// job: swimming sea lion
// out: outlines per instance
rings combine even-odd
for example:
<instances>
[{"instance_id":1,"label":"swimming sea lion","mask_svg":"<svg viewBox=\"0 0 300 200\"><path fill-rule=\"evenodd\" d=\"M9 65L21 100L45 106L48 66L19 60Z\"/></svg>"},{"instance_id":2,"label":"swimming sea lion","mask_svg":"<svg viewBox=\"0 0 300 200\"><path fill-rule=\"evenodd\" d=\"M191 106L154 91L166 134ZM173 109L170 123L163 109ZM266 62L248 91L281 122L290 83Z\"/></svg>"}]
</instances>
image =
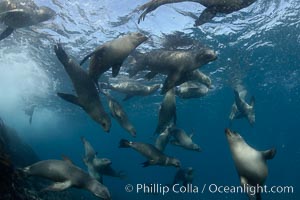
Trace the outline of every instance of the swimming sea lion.
<instances>
[{"instance_id":1,"label":"swimming sea lion","mask_svg":"<svg viewBox=\"0 0 300 200\"><path fill-rule=\"evenodd\" d=\"M101 125L105 132L109 132L111 125L111 121L109 115L105 111L103 107L95 84L84 69L81 68L81 66L68 56L60 44L56 44L54 48L56 55L61 63L62 63L72 82L77 96L71 95L73 94L58 93L58 96L62 98L67 101L82 107L85 112L88 113L91 118Z\"/></svg>"},{"instance_id":2,"label":"swimming sea lion","mask_svg":"<svg viewBox=\"0 0 300 200\"><path fill-rule=\"evenodd\" d=\"M119 124L128 132L134 137L136 137L136 131L134 127L130 121L129 121L128 117L120 103L115 100L108 92L103 92L107 98L109 107L112 117L116 119Z\"/></svg>"},{"instance_id":3,"label":"swimming sea lion","mask_svg":"<svg viewBox=\"0 0 300 200\"><path fill-rule=\"evenodd\" d=\"M147 37L141 33L131 33L126 35L105 43L98 47L93 52L88 55L81 61L80 66L90 57L91 57L89 68L89 75L96 83L101 75L112 67L112 76L115 77L117 76L124 61L133 50L142 43L147 40Z\"/></svg>"},{"instance_id":4,"label":"swimming sea lion","mask_svg":"<svg viewBox=\"0 0 300 200\"><path fill-rule=\"evenodd\" d=\"M235 99L235 103L233 104L231 112L229 118L230 120L237 119L245 117L247 118L251 126L253 126L255 122L255 112L254 108L255 100L254 96L251 97L250 104L246 103L245 99L246 93L246 91L243 91L239 92L236 90L234 90Z\"/></svg>"},{"instance_id":5,"label":"swimming sea lion","mask_svg":"<svg viewBox=\"0 0 300 200\"><path fill-rule=\"evenodd\" d=\"M143 11L137 22L140 23L140 21L144 20L146 15L150 12L151 12L160 6L166 4L184 2L193 2L198 3L206 7L206 8L195 22L194 26L199 26L210 21L211 19L215 17L217 13L221 13L228 14L239 10L249 6L257 0L151 0L151 1L141 6L136 10Z\"/></svg>"},{"instance_id":6,"label":"swimming sea lion","mask_svg":"<svg viewBox=\"0 0 300 200\"><path fill-rule=\"evenodd\" d=\"M143 165L143 167L147 167L150 165L173 166L178 167L181 165L179 160L175 158L171 157L168 156L164 154L159 150L157 148L150 144L139 142L134 142L123 139L120 140L119 148L131 148L138 152L144 156L148 159L146 162L142 163Z\"/></svg>"},{"instance_id":7,"label":"swimming sea lion","mask_svg":"<svg viewBox=\"0 0 300 200\"><path fill-rule=\"evenodd\" d=\"M268 168L265 160L271 159L275 156L276 152L275 148L269 150L263 151L258 151L247 144L241 135L228 129L225 129L225 133L229 144L230 149L235 165L237 171L240 179L241 185L246 187L255 186L262 186L267 178L268 172ZM252 190L246 190L249 191L248 195L250 200L255 200L255 199L259 200L261 199L259 191L255 191L255 195L254 193L251 194Z\"/></svg>"},{"instance_id":8,"label":"swimming sea lion","mask_svg":"<svg viewBox=\"0 0 300 200\"><path fill-rule=\"evenodd\" d=\"M153 50L147 53L136 53L134 56L136 62L134 66L129 71L129 76L131 77L137 74L140 71L147 70L151 71L144 77L149 80L153 78L159 73L167 75L162 88L161 94L165 94L167 91L175 86L179 85L188 80L188 76L191 72L208 63L213 60L217 59L216 52L206 47L203 47L196 50Z\"/></svg>"},{"instance_id":9,"label":"swimming sea lion","mask_svg":"<svg viewBox=\"0 0 300 200\"><path fill-rule=\"evenodd\" d=\"M182 185L186 187L188 185L186 184L191 184L193 182L194 174L194 169L191 167L187 168L180 168L176 173L174 178L173 185L174 185L180 182L182 183Z\"/></svg>"},{"instance_id":10,"label":"swimming sea lion","mask_svg":"<svg viewBox=\"0 0 300 200\"><path fill-rule=\"evenodd\" d=\"M32 1L28 1L26 2L18 0L5 0L0 2L0 21L4 23L7 27L1 34L0 37L0 41L12 34L15 29L29 26L38 24L38 23L46 21L56 15L55 11L50 8L44 6L40 7L39 7Z\"/></svg>"},{"instance_id":11,"label":"swimming sea lion","mask_svg":"<svg viewBox=\"0 0 300 200\"><path fill-rule=\"evenodd\" d=\"M106 186L103 185L89 175L81 169L68 161L56 160L43 160L45 161L40 161L34 164L29 166L22 169L22 172L27 176L39 176L56 182L44 189L50 191L61 191L67 189L71 187L75 187L85 189L89 191L98 197L107 200L111 200L110 194Z\"/></svg>"},{"instance_id":12,"label":"swimming sea lion","mask_svg":"<svg viewBox=\"0 0 300 200\"><path fill-rule=\"evenodd\" d=\"M159 134L166 129L166 127L170 125L172 122L172 120L175 125L176 123L177 118L176 111L176 102L175 91L173 88L166 93L164 98L160 106L158 117L158 124L154 133L158 133Z\"/></svg>"},{"instance_id":13,"label":"swimming sea lion","mask_svg":"<svg viewBox=\"0 0 300 200\"><path fill-rule=\"evenodd\" d=\"M208 92L208 88L205 86L204 85L189 81L184 83L179 86L176 87L175 91L176 95L183 99L198 98L205 96Z\"/></svg>"},{"instance_id":14,"label":"swimming sea lion","mask_svg":"<svg viewBox=\"0 0 300 200\"><path fill-rule=\"evenodd\" d=\"M155 144L154 146L159 150L162 152L164 152L166 146L169 142L170 136L171 138L170 131L171 129L174 124L172 123L168 126L167 126L163 132L159 134L157 138L156 139Z\"/></svg>"},{"instance_id":15,"label":"swimming sea lion","mask_svg":"<svg viewBox=\"0 0 300 200\"><path fill-rule=\"evenodd\" d=\"M189 137L183 129L177 128L173 128L171 131L171 135L173 136L174 140L171 140L170 143L174 145L182 147L188 150L192 150L200 152L201 150L201 148L196 144L192 141L193 134L192 133Z\"/></svg>"},{"instance_id":16,"label":"swimming sea lion","mask_svg":"<svg viewBox=\"0 0 300 200\"><path fill-rule=\"evenodd\" d=\"M108 84L110 85L101 84L101 87L107 89L109 89L126 94L125 98L123 99L124 101L129 99L135 96L147 96L152 94L157 91L160 87L160 84L155 84L151 86L143 85L136 82L127 82L125 81L120 83L114 84Z\"/></svg>"},{"instance_id":17,"label":"swimming sea lion","mask_svg":"<svg viewBox=\"0 0 300 200\"><path fill-rule=\"evenodd\" d=\"M88 169L90 176L94 178L100 182L103 183L103 175L121 178L125 177L124 173L121 171L115 171L111 166L112 162L110 159L106 158L99 158L98 159L97 154L91 144L83 137L81 139L84 145L85 151L85 156L83 160Z\"/></svg>"}]
</instances>

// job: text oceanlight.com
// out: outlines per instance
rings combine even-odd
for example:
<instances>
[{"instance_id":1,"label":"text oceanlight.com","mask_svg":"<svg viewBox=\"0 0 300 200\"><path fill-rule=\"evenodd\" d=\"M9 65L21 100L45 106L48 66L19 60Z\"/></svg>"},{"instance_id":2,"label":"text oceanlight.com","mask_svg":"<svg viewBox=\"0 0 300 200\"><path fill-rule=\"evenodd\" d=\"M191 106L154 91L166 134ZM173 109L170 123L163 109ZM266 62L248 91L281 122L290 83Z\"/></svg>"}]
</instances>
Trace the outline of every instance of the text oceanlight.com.
<instances>
[{"instance_id":1,"label":"text oceanlight.com","mask_svg":"<svg viewBox=\"0 0 300 200\"><path fill-rule=\"evenodd\" d=\"M201 186L190 184L188 184L185 186L179 184L169 185L165 185L156 183L150 184L143 184L135 184L137 185L128 184L124 187L126 192L134 192L138 194L158 194L165 195L169 193L186 194L202 194L206 193L219 194L232 194L247 193L253 195L258 192L258 193L275 194L291 194L295 191L293 186L266 186L268 185L261 186L257 185L257 186L246 185L240 186L228 186L213 184L205 184Z\"/></svg>"}]
</instances>

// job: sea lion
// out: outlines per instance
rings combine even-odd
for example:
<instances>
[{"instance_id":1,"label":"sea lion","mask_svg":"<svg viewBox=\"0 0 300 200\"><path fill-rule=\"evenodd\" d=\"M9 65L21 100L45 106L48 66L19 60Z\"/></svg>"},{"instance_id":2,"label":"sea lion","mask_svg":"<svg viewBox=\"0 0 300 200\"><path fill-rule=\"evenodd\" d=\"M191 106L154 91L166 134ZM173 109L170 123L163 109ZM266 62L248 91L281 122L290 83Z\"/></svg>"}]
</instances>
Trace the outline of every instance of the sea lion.
<instances>
[{"instance_id":1,"label":"sea lion","mask_svg":"<svg viewBox=\"0 0 300 200\"><path fill-rule=\"evenodd\" d=\"M194 176L194 169L191 167L187 167L189 168L180 168L176 173L173 181L173 185L174 185L180 182L182 183L182 185L186 187L188 185L186 184L191 184L193 182Z\"/></svg>"},{"instance_id":2,"label":"sea lion","mask_svg":"<svg viewBox=\"0 0 300 200\"><path fill-rule=\"evenodd\" d=\"M144 12L141 15L138 20L138 24L140 21L144 20L147 14L153 11L160 6L166 4L184 2L193 2L201 4L201 5L206 7L199 17L195 22L194 26L199 26L203 24L208 22L216 16L216 14L221 13L228 14L239 10L249 6L257 0L151 0L151 1L141 6L136 10Z\"/></svg>"},{"instance_id":3,"label":"sea lion","mask_svg":"<svg viewBox=\"0 0 300 200\"><path fill-rule=\"evenodd\" d=\"M185 99L195 98L199 98L205 96L208 92L208 88L205 86L204 85L189 81L184 83L179 86L176 87L175 92L178 97Z\"/></svg>"},{"instance_id":4,"label":"sea lion","mask_svg":"<svg viewBox=\"0 0 300 200\"><path fill-rule=\"evenodd\" d=\"M212 82L209 76L208 76L199 70L195 70L191 72L192 73L187 74L187 78L186 79L187 81L191 81L199 83L204 85L208 88L212 88Z\"/></svg>"},{"instance_id":5,"label":"sea lion","mask_svg":"<svg viewBox=\"0 0 300 200\"><path fill-rule=\"evenodd\" d=\"M38 24L38 23L46 21L52 18L56 14L55 11L48 7L44 6L39 7L32 1L9 0L5 0L0 2L0 21L6 25L8 27L1 33L0 37L0 41L12 34L15 29L29 26Z\"/></svg>"},{"instance_id":6,"label":"sea lion","mask_svg":"<svg viewBox=\"0 0 300 200\"><path fill-rule=\"evenodd\" d=\"M103 199L107 200L111 200L110 194L106 186L103 185L80 168L76 166L69 161L55 160L44 160L33 164L22 169L22 172L27 176L37 176L45 178L54 181L54 183L43 190L52 191L61 191L67 189L71 187L75 187L85 189L89 191L96 196Z\"/></svg>"},{"instance_id":7,"label":"sea lion","mask_svg":"<svg viewBox=\"0 0 300 200\"><path fill-rule=\"evenodd\" d=\"M142 163L144 168L145 167L152 165L171 166L180 167L181 165L179 160L175 158L167 156L155 147L153 145L145 143L139 142L134 142L123 139L120 140L119 148L131 148L138 152L148 159L146 162Z\"/></svg>"},{"instance_id":8,"label":"sea lion","mask_svg":"<svg viewBox=\"0 0 300 200\"><path fill-rule=\"evenodd\" d=\"M162 152L164 152L166 146L169 142L170 136L171 138L170 132L171 128L175 125L172 123L168 126L167 126L163 132L159 134L157 138L156 139L155 144L154 146L159 150Z\"/></svg>"},{"instance_id":9,"label":"sea lion","mask_svg":"<svg viewBox=\"0 0 300 200\"><path fill-rule=\"evenodd\" d=\"M150 95L154 93L159 89L161 85L160 84L156 84L149 86L140 84L136 82L127 82L125 81L120 83L114 84L101 84L101 88L108 89L109 89L126 94L125 98L123 100L125 101L135 96L146 96Z\"/></svg>"},{"instance_id":10,"label":"sea lion","mask_svg":"<svg viewBox=\"0 0 300 200\"><path fill-rule=\"evenodd\" d=\"M235 99L235 103L232 105L232 109L229 118L230 120L237 119L241 118L246 117L249 122L251 126L253 126L255 122L255 110L254 108L255 100L254 96L251 97L250 104L246 103L245 99L246 93L246 91L242 91L238 92L237 90L234 90Z\"/></svg>"},{"instance_id":11,"label":"sea lion","mask_svg":"<svg viewBox=\"0 0 300 200\"><path fill-rule=\"evenodd\" d=\"M160 106L158 117L158 124L154 133L154 134L157 133L159 134L166 129L166 127L170 125L172 122L176 125L177 116L176 113L176 102L175 91L173 88L166 93L164 98Z\"/></svg>"},{"instance_id":12,"label":"sea lion","mask_svg":"<svg viewBox=\"0 0 300 200\"><path fill-rule=\"evenodd\" d=\"M241 185L246 187L255 186L262 186L264 183L268 175L268 168L265 160L271 159L275 156L276 152L275 148L269 150L263 151L258 151L247 144L240 134L234 132L229 129L225 129L225 133L227 138L234 163L240 179ZM259 191L256 191L255 194L251 193L252 190L246 190L249 192L248 195L250 200L255 200L255 199L259 200L261 199Z\"/></svg>"},{"instance_id":13,"label":"sea lion","mask_svg":"<svg viewBox=\"0 0 300 200\"><path fill-rule=\"evenodd\" d=\"M183 129L177 128L172 128L171 133L172 137L173 135L174 140L171 140L170 143L174 145L182 147L188 150L191 150L200 152L201 150L201 148L196 144L192 141L193 134L192 133L189 137Z\"/></svg>"},{"instance_id":14,"label":"sea lion","mask_svg":"<svg viewBox=\"0 0 300 200\"><path fill-rule=\"evenodd\" d=\"M208 63L213 60L217 59L216 52L209 48L205 47L200 48L191 50L153 50L147 53L136 53L134 56L135 61L134 66L128 71L130 77L136 75L140 71L147 70L151 71L144 77L149 80L156 76L159 73L167 75L167 77L164 82L161 92L161 94L165 94L168 90L183 83L188 80L188 78L191 72Z\"/></svg>"},{"instance_id":15,"label":"sea lion","mask_svg":"<svg viewBox=\"0 0 300 200\"><path fill-rule=\"evenodd\" d=\"M122 127L134 137L136 137L136 131L134 127L130 121L129 121L128 117L120 103L115 100L108 92L103 92L107 98L109 107L112 117L116 119L117 121L121 126Z\"/></svg>"},{"instance_id":16,"label":"sea lion","mask_svg":"<svg viewBox=\"0 0 300 200\"><path fill-rule=\"evenodd\" d=\"M85 165L87 166L90 176L94 178L100 182L103 183L103 175L108 176L122 178L126 177L122 171L115 171L111 166L112 162L110 159L106 158L99 158L98 159L97 154L91 144L83 137L81 139L84 145L85 151L85 156L83 159Z\"/></svg>"},{"instance_id":17,"label":"sea lion","mask_svg":"<svg viewBox=\"0 0 300 200\"><path fill-rule=\"evenodd\" d=\"M81 66L90 56L91 58L89 68L89 76L97 83L100 76L112 67L112 76L115 77L117 76L124 61L134 49L142 43L147 40L147 37L141 33L130 33L126 35L105 43L100 46L96 48L96 50L84 57L80 64Z\"/></svg>"},{"instance_id":18,"label":"sea lion","mask_svg":"<svg viewBox=\"0 0 300 200\"><path fill-rule=\"evenodd\" d=\"M101 125L105 132L110 132L111 122L109 115L105 111L103 107L99 96L98 91L94 83L85 70L81 68L81 66L68 56L62 47L60 43L54 46L54 50L58 59L62 63L72 82L77 96L70 94L61 93L57 93L59 97L69 102L79 106L94 120Z\"/></svg>"}]
</instances>

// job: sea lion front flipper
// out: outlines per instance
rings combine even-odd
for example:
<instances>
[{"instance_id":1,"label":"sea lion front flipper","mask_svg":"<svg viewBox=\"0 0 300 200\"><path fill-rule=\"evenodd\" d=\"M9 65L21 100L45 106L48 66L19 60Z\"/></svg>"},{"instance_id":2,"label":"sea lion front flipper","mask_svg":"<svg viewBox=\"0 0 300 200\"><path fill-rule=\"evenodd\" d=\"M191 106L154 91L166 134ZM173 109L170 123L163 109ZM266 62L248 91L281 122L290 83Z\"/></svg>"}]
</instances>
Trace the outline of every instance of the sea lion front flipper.
<instances>
[{"instance_id":1,"label":"sea lion front flipper","mask_svg":"<svg viewBox=\"0 0 300 200\"><path fill-rule=\"evenodd\" d=\"M150 166L150 161L148 160L142 163L143 166L141 167L145 167L143 168Z\"/></svg>"},{"instance_id":2,"label":"sea lion front flipper","mask_svg":"<svg viewBox=\"0 0 300 200\"><path fill-rule=\"evenodd\" d=\"M103 46L102 46L98 49L97 49L86 56L84 57L80 63L81 66L87 59L88 59L95 54L100 54L101 53L102 54L104 50Z\"/></svg>"},{"instance_id":3,"label":"sea lion front flipper","mask_svg":"<svg viewBox=\"0 0 300 200\"><path fill-rule=\"evenodd\" d=\"M61 191L66 189L72 186L72 183L69 179L68 181L62 182L56 182L53 184L43 189L42 191Z\"/></svg>"},{"instance_id":4,"label":"sea lion front flipper","mask_svg":"<svg viewBox=\"0 0 300 200\"><path fill-rule=\"evenodd\" d=\"M58 96L67 101L74 104L80 106L81 108L81 105L78 100L78 97L75 96L71 94L59 93L57 93Z\"/></svg>"},{"instance_id":5,"label":"sea lion front flipper","mask_svg":"<svg viewBox=\"0 0 300 200\"><path fill-rule=\"evenodd\" d=\"M229 119L232 120L237 117L236 116L236 115L238 111L236 104L234 103L232 106L230 116L229 114Z\"/></svg>"},{"instance_id":6,"label":"sea lion front flipper","mask_svg":"<svg viewBox=\"0 0 300 200\"><path fill-rule=\"evenodd\" d=\"M211 8L207 8L203 11L199 17L195 22L194 26L199 26L208 22L216 16L217 12L215 8L213 7Z\"/></svg>"},{"instance_id":7,"label":"sea lion front flipper","mask_svg":"<svg viewBox=\"0 0 300 200\"><path fill-rule=\"evenodd\" d=\"M154 77L159 73L152 71L148 73L144 76L146 78L144 79L150 80L154 78Z\"/></svg>"},{"instance_id":8,"label":"sea lion front flipper","mask_svg":"<svg viewBox=\"0 0 300 200\"><path fill-rule=\"evenodd\" d=\"M14 29L15 28L7 27L0 35L0 41L4 39L13 33Z\"/></svg>"},{"instance_id":9,"label":"sea lion front flipper","mask_svg":"<svg viewBox=\"0 0 300 200\"><path fill-rule=\"evenodd\" d=\"M123 99L123 101L126 101L132 98L133 96L134 95L127 94Z\"/></svg>"},{"instance_id":10,"label":"sea lion front flipper","mask_svg":"<svg viewBox=\"0 0 300 200\"><path fill-rule=\"evenodd\" d=\"M170 144L177 146L181 146L181 144L176 140L172 140L171 139Z\"/></svg>"},{"instance_id":11,"label":"sea lion front flipper","mask_svg":"<svg viewBox=\"0 0 300 200\"><path fill-rule=\"evenodd\" d=\"M274 148L267 150L262 152L263 157L267 160L272 159L273 159L276 153L276 149Z\"/></svg>"},{"instance_id":12,"label":"sea lion front flipper","mask_svg":"<svg viewBox=\"0 0 300 200\"><path fill-rule=\"evenodd\" d=\"M176 71L177 72L173 72L169 73L166 79L163 84L163 86L161 90L161 94L164 94L174 87L175 87L179 80L181 80L181 76L180 72Z\"/></svg>"},{"instance_id":13,"label":"sea lion front flipper","mask_svg":"<svg viewBox=\"0 0 300 200\"><path fill-rule=\"evenodd\" d=\"M112 77L116 77L118 74L120 70L122 64L120 64L112 66Z\"/></svg>"}]
</instances>

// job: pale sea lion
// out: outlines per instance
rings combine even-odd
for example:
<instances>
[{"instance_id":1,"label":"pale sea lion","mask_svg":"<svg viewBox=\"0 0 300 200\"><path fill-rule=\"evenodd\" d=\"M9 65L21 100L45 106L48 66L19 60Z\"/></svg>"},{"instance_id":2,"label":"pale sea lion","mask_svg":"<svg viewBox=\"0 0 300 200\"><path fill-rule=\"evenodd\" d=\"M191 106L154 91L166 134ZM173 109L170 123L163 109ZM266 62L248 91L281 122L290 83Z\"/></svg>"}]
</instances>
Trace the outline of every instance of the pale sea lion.
<instances>
[{"instance_id":1,"label":"pale sea lion","mask_svg":"<svg viewBox=\"0 0 300 200\"><path fill-rule=\"evenodd\" d=\"M6 25L8 27L1 33L0 37L0 41L12 34L15 29L29 26L38 24L38 23L46 21L50 19L56 15L55 11L48 7L44 6L39 7L32 1L10 0L4 0L0 2L0 21Z\"/></svg>"},{"instance_id":2,"label":"pale sea lion","mask_svg":"<svg viewBox=\"0 0 300 200\"><path fill-rule=\"evenodd\" d=\"M80 66L90 57L91 57L89 68L89 75L96 83L101 75L112 67L112 76L115 77L117 76L124 61L134 49L142 43L147 40L147 37L141 33L131 33L126 35L105 43L98 47L93 52L88 55L81 61Z\"/></svg>"},{"instance_id":3,"label":"pale sea lion","mask_svg":"<svg viewBox=\"0 0 300 200\"><path fill-rule=\"evenodd\" d=\"M61 191L67 189L71 187L75 187L85 189L89 191L96 196L103 199L107 200L111 200L110 194L106 186L103 185L95 179L78 167L68 161L56 160L43 160L45 161L40 161L34 164L29 166L22 169L22 172L27 176L37 176L45 178L56 182L44 189L50 191Z\"/></svg>"},{"instance_id":4,"label":"pale sea lion","mask_svg":"<svg viewBox=\"0 0 300 200\"><path fill-rule=\"evenodd\" d=\"M192 184L194 177L194 169L191 167L187 167L189 168L180 168L176 173L173 181L173 185L174 185L181 182L184 187L185 185L185 188L188 184Z\"/></svg>"},{"instance_id":5,"label":"pale sea lion","mask_svg":"<svg viewBox=\"0 0 300 200\"><path fill-rule=\"evenodd\" d=\"M193 134L192 133L189 137L183 129L177 128L173 128L171 131L171 135L173 136L174 140L171 140L170 143L177 146L183 147L184 149L196 151L200 152L201 150L200 146L193 142L192 138L193 136Z\"/></svg>"},{"instance_id":6,"label":"pale sea lion","mask_svg":"<svg viewBox=\"0 0 300 200\"><path fill-rule=\"evenodd\" d=\"M111 84L105 85L107 84L101 84L101 87L107 89L109 89L126 94L125 98L123 99L124 101L129 99L135 96L146 96L150 95L154 93L159 89L161 85L159 84L155 84L150 86L139 84L141 83L133 82L127 82L126 81L119 83L115 84Z\"/></svg>"},{"instance_id":7,"label":"pale sea lion","mask_svg":"<svg viewBox=\"0 0 300 200\"><path fill-rule=\"evenodd\" d=\"M181 85L176 87L175 91L176 95L183 99L198 98L205 96L208 92L208 88L205 86L201 84L199 84L195 82L190 81L182 84Z\"/></svg>"},{"instance_id":8,"label":"pale sea lion","mask_svg":"<svg viewBox=\"0 0 300 200\"><path fill-rule=\"evenodd\" d=\"M108 92L103 92L107 98L110 111L113 118L117 120L117 121L121 126L122 127L134 137L136 137L136 131L134 127L131 122L130 122L126 113L120 103L115 100Z\"/></svg>"},{"instance_id":9,"label":"pale sea lion","mask_svg":"<svg viewBox=\"0 0 300 200\"><path fill-rule=\"evenodd\" d=\"M271 159L275 156L276 152L275 148L269 150L263 151L258 151L247 144L241 135L228 129L225 129L225 133L227 138L234 163L240 179L241 185L247 188L251 186L262 186L264 183L268 175L268 168L265 160ZM259 200L261 199L259 191L251 192L250 188L248 195L250 200L255 200L255 199Z\"/></svg>"},{"instance_id":10,"label":"pale sea lion","mask_svg":"<svg viewBox=\"0 0 300 200\"><path fill-rule=\"evenodd\" d=\"M237 119L241 118L246 117L249 122L251 126L253 126L255 122L255 111L254 107L255 103L255 99L253 95L251 98L250 103L249 105L245 100L246 94L247 93L246 91L242 91L238 92L237 90L234 90L235 99L235 103L232 105L232 109L229 118L230 120Z\"/></svg>"},{"instance_id":11,"label":"pale sea lion","mask_svg":"<svg viewBox=\"0 0 300 200\"><path fill-rule=\"evenodd\" d=\"M84 69L81 68L81 66L68 56L60 44L56 44L54 48L56 55L61 63L62 63L72 82L77 96L71 94L59 93L58 92L58 96L69 102L79 106L94 120L101 125L105 132L109 132L111 125L111 121L109 115L105 111L103 107L95 84Z\"/></svg>"},{"instance_id":12,"label":"pale sea lion","mask_svg":"<svg viewBox=\"0 0 300 200\"><path fill-rule=\"evenodd\" d=\"M167 75L162 88L161 94L165 94L168 90L187 81L190 73L202 66L208 63L217 59L216 52L209 48L205 47L200 48L191 50L153 50L149 52L145 53L137 53L134 55L135 61L135 65L129 71L129 76L131 77L137 74L140 71L147 70L151 71L144 77L149 80L156 76L159 73Z\"/></svg>"},{"instance_id":13,"label":"pale sea lion","mask_svg":"<svg viewBox=\"0 0 300 200\"><path fill-rule=\"evenodd\" d=\"M138 24L140 21L144 20L147 14L153 11L157 8L162 5L173 3L186 2L193 2L198 3L206 7L199 17L195 22L194 26L199 26L210 21L212 19L219 13L221 13L228 14L239 10L249 6L257 0L151 0L151 1L141 6L136 10L144 12L141 15L138 20Z\"/></svg>"},{"instance_id":14,"label":"pale sea lion","mask_svg":"<svg viewBox=\"0 0 300 200\"><path fill-rule=\"evenodd\" d=\"M175 91L173 88L166 93L164 98L161 104L159 109L158 120L158 124L154 133L160 134L163 131L172 123L176 124L177 117L176 112L176 102Z\"/></svg>"},{"instance_id":15,"label":"pale sea lion","mask_svg":"<svg viewBox=\"0 0 300 200\"><path fill-rule=\"evenodd\" d=\"M171 166L180 167L180 161L177 159L166 155L159 150L157 148L150 144L139 142L134 142L123 139L120 140L119 148L131 148L138 152L148 159L146 162L142 163L144 168L152 165Z\"/></svg>"},{"instance_id":16,"label":"pale sea lion","mask_svg":"<svg viewBox=\"0 0 300 200\"><path fill-rule=\"evenodd\" d=\"M169 142L169 140L171 136L171 131L170 131L173 125L174 127L174 125L172 122L170 125L166 127L164 131L158 135L156 139L155 144L154 146L159 150L163 153L166 147Z\"/></svg>"}]
</instances>

